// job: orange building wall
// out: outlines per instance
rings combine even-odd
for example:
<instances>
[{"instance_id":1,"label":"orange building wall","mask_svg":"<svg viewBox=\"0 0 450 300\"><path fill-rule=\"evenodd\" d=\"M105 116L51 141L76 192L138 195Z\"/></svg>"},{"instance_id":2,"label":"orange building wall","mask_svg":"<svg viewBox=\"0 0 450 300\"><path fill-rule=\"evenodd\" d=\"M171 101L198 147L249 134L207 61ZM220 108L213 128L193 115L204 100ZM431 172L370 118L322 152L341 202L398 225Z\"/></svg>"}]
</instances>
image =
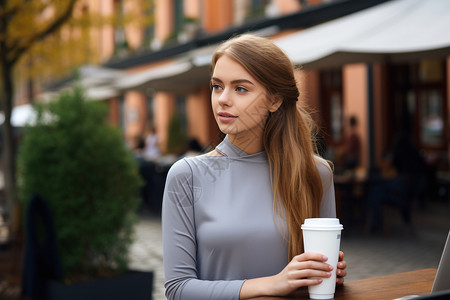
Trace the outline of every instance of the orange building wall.
<instances>
[{"instance_id":1,"label":"orange building wall","mask_svg":"<svg viewBox=\"0 0 450 300\"><path fill-rule=\"evenodd\" d=\"M174 29L173 10L173 1L169 0L155 0L155 38L159 40L160 42L164 42L170 35Z\"/></svg>"},{"instance_id":2,"label":"orange building wall","mask_svg":"<svg viewBox=\"0 0 450 300\"><path fill-rule=\"evenodd\" d=\"M295 73L298 86L299 86L300 98L301 103L304 103L311 116L317 125L321 126L322 119L319 110L320 106L319 85L319 72L312 70L302 70Z\"/></svg>"},{"instance_id":3,"label":"orange building wall","mask_svg":"<svg viewBox=\"0 0 450 300\"><path fill-rule=\"evenodd\" d=\"M106 102L109 108L109 112L108 119L109 123L114 125L119 126L119 102L118 98L111 98L113 99L106 100Z\"/></svg>"},{"instance_id":4,"label":"orange building wall","mask_svg":"<svg viewBox=\"0 0 450 300\"><path fill-rule=\"evenodd\" d=\"M193 17L198 18L200 15L200 5L201 5L199 0L184 0L184 5L183 7L185 16L189 17Z\"/></svg>"},{"instance_id":5,"label":"orange building wall","mask_svg":"<svg viewBox=\"0 0 450 300\"><path fill-rule=\"evenodd\" d=\"M368 167L368 131L367 98L367 67L363 64L353 64L344 66L343 71L343 104L344 126L347 126L348 119L351 115L355 115L359 121L358 130L361 139L362 149L362 166L366 168Z\"/></svg>"},{"instance_id":6,"label":"orange building wall","mask_svg":"<svg viewBox=\"0 0 450 300\"><path fill-rule=\"evenodd\" d=\"M189 137L197 139L201 145L205 145L209 144L210 140L210 125L209 121L212 114L210 102L210 97L209 88L205 87L196 93L191 94L186 97L186 112L188 119L188 135Z\"/></svg>"},{"instance_id":7,"label":"orange building wall","mask_svg":"<svg viewBox=\"0 0 450 300\"><path fill-rule=\"evenodd\" d=\"M299 1L295 0L276 0L274 1L280 11L280 12L282 15L296 12L300 10L301 9L301 5Z\"/></svg>"},{"instance_id":8,"label":"orange building wall","mask_svg":"<svg viewBox=\"0 0 450 300\"><path fill-rule=\"evenodd\" d=\"M103 62L109 59L113 55L114 51L114 30L113 26L103 26L98 32L99 37L96 39L100 55L100 61ZM100 5L99 1L94 7L98 7L98 11L101 16L109 16L113 14L114 10L114 5L112 0L108 0L106 1L102 1Z\"/></svg>"},{"instance_id":9,"label":"orange building wall","mask_svg":"<svg viewBox=\"0 0 450 300\"><path fill-rule=\"evenodd\" d=\"M134 49L138 48L141 44L143 40L143 33L142 26L139 24L131 22L130 24L125 27L125 37L130 48ZM139 10L143 9L133 1L125 1L124 4L124 11L125 15L135 15L135 16L139 14Z\"/></svg>"},{"instance_id":10,"label":"orange building wall","mask_svg":"<svg viewBox=\"0 0 450 300\"><path fill-rule=\"evenodd\" d=\"M147 112L146 101L145 97L142 93L135 91L131 90L125 93L125 108L124 106L125 114L125 136L128 141L133 140L137 136L141 136L145 128L145 124L147 117Z\"/></svg>"},{"instance_id":11,"label":"orange building wall","mask_svg":"<svg viewBox=\"0 0 450 300\"><path fill-rule=\"evenodd\" d=\"M229 27L232 22L233 14L233 4L231 0L223 0L219 1L213 0L204 0L203 5L202 20L203 28L206 32L210 33L220 31L225 29Z\"/></svg>"},{"instance_id":12,"label":"orange building wall","mask_svg":"<svg viewBox=\"0 0 450 300\"><path fill-rule=\"evenodd\" d=\"M175 110L175 99L174 95L168 93L162 92L158 92L154 94L154 112L155 110L154 120L157 133L159 135L161 144L160 145L162 152L166 151L167 147L166 148L168 137L169 121Z\"/></svg>"}]
</instances>

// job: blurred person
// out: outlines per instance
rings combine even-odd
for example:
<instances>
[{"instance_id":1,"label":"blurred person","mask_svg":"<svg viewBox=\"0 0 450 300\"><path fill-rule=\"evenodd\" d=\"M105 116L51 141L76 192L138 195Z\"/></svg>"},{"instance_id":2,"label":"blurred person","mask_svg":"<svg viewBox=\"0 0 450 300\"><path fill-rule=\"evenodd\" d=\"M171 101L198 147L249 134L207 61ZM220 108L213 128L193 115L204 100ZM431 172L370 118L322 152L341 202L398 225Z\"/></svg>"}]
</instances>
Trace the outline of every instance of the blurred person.
<instances>
[{"instance_id":1,"label":"blurred person","mask_svg":"<svg viewBox=\"0 0 450 300\"><path fill-rule=\"evenodd\" d=\"M336 217L332 171L327 161L315 155L311 137L311 119L297 102L299 94L295 79L293 66L288 57L268 39L246 34L231 39L220 45L212 57L211 99L214 116L220 129L226 136L216 148L207 154L178 160L169 171L163 199L162 225L166 296L170 299L244 299L261 296L283 296L293 294L298 288L318 284L330 276L331 267L321 253L303 253L301 225L307 217ZM340 251L337 272L337 284L343 283L346 272L346 263L343 259L344 254Z\"/></svg>"},{"instance_id":2,"label":"blurred person","mask_svg":"<svg viewBox=\"0 0 450 300\"><path fill-rule=\"evenodd\" d=\"M335 162L337 166L335 174L341 177L337 181L336 187L339 191L338 194L341 195L342 210L341 214L343 223L349 227L354 227L352 226L357 219L356 210L359 204L361 195L361 182L357 179L356 169L361 165L361 142L358 130L358 121L356 116L351 115L348 119L348 123L345 129L345 133L342 147L339 148L339 154Z\"/></svg>"},{"instance_id":3,"label":"blurred person","mask_svg":"<svg viewBox=\"0 0 450 300\"><path fill-rule=\"evenodd\" d=\"M160 139L156 132L156 129L152 126L149 125L146 130L145 135L145 147L143 152L144 158L152 160L158 158L161 154L159 146Z\"/></svg>"},{"instance_id":4,"label":"blurred person","mask_svg":"<svg viewBox=\"0 0 450 300\"><path fill-rule=\"evenodd\" d=\"M345 168L348 170L353 170L360 165L361 159L361 144L360 137L358 131L358 121L356 116L350 116L348 126L348 131L344 138L344 151L343 155L344 155Z\"/></svg>"},{"instance_id":5,"label":"blurred person","mask_svg":"<svg viewBox=\"0 0 450 300\"><path fill-rule=\"evenodd\" d=\"M193 138L190 138L188 142L188 148L186 152L184 153L183 157L190 157L199 155L203 153L203 148L197 139Z\"/></svg>"},{"instance_id":6,"label":"blurred person","mask_svg":"<svg viewBox=\"0 0 450 300\"><path fill-rule=\"evenodd\" d=\"M131 149L133 154L137 159L141 159L142 158L145 147L145 142L144 138L140 135L136 135L132 138L131 145Z\"/></svg>"},{"instance_id":7,"label":"blurred person","mask_svg":"<svg viewBox=\"0 0 450 300\"><path fill-rule=\"evenodd\" d=\"M411 133L406 129L402 129L397 138L390 154L385 156L380 165L378 177L373 180L369 189L368 200L368 205L369 227L370 232L375 233L382 230L383 218L381 211L383 205L386 204L397 207L399 209L405 224L412 230L411 215L411 211L414 201L422 197L426 189L427 180L426 177L426 164L425 159L420 152L414 145L412 140Z\"/></svg>"}]
</instances>

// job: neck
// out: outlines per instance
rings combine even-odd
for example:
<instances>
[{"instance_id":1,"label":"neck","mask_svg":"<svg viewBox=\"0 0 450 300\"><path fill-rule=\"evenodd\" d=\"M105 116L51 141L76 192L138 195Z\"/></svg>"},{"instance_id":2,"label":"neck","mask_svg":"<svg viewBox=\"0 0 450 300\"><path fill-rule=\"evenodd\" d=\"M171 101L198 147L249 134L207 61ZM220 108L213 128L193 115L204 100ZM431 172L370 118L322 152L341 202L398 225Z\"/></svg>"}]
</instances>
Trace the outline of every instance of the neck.
<instances>
[{"instance_id":1,"label":"neck","mask_svg":"<svg viewBox=\"0 0 450 300\"><path fill-rule=\"evenodd\" d=\"M253 136L249 137L245 137L237 135L230 135L229 133L228 138L232 144L233 144L239 148L243 151L248 154L254 154L263 151L263 147L262 138L260 137Z\"/></svg>"}]
</instances>

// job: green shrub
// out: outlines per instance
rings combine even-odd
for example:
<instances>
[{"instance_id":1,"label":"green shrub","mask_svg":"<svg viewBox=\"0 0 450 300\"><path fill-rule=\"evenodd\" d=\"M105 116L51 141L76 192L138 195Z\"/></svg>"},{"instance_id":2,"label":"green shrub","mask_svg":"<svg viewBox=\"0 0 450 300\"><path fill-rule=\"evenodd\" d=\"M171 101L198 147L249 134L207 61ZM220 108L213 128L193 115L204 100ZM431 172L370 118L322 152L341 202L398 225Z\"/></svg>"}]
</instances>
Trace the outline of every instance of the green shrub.
<instances>
[{"instance_id":1,"label":"green shrub","mask_svg":"<svg viewBox=\"0 0 450 300\"><path fill-rule=\"evenodd\" d=\"M76 89L66 93L47 105L37 107L38 113L36 124L27 127L19 149L18 159L19 187L21 199L26 203L33 194L39 194L46 200L53 214L57 238L58 249L65 279L95 277L106 270L123 270L127 268L128 258L128 250L133 238L133 225L137 219L135 212L140 201L139 191L142 181L139 175L137 165L129 149L125 146L119 129L107 123L107 107L103 103L86 100L81 89Z\"/></svg>"},{"instance_id":2,"label":"green shrub","mask_svg":"<svg viewBox=\"0 0 450 300\"><path fill-rule=\"evenodd\" d=\"M168 152L173 154L180 155L184 153L187 149L188 139L185 130L182 125L182 122L179 116L175 114L170 120L169 125L167 147Z\"/></svg>"}]
</instances>

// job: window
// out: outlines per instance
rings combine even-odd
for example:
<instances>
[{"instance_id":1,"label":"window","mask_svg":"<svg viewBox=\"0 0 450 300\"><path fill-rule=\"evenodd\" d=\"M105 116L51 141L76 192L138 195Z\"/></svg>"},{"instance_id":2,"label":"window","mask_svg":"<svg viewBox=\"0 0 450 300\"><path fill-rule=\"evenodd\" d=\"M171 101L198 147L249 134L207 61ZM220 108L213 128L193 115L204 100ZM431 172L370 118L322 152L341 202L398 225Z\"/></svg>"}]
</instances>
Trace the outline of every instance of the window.
<instances>
[{"instance_id":1,"label":"window","mask_svg":"<svg viewBox=\"0 0 450 300\"><path fill-rule=\"evenodd\" d=\"M174 30L177 34L181 32L183 28L184 12L184 8L183 10L184 5L183 4L183 0L174 0L174 9L173 13L174 19L173 17L174 23Z\"/></svg>"},{"instance_id":2,"label":"window","mask_svg":"<svg viewBox=\"0 0 450 300\"><path fill-rule=\"evenodd\" d=\"M330 100L330 113L331 133L331 137L333 141L340 141L342 138L343 126L342 122L343 118L342 107L342 103L341 94L338 92L333 92L329 100Z\"/></svg>"},{"instance_id":3,"label":"window","mask_svg":"<svg viewBox=\"0 0 450 300\"><path fill-rule=\"evenodd\" d=\"M188 126L187 122L186 105L186 101L185 97L181 96L176 96L176 109L178 117L179 117L182 128L187 132L187 128Z\"/></svg>"},{"instance_id":4,"label":"window","mask_svg":"<svg viewBox=\"0 0 450 300\"><path fill-rule=\"evenodd\" d=\"M420 124L419 128L420 134L420 143L425 146L434 146L441 147L444 137L444 116L443 101L441 93L436 89L422 91L420 98L420 116L419 120Z\"/></svg>"},{"instance_id":5,"label":"window","mask_svg":"<svg viewBox=\"0 0 450 300\"><path fill-rule=\"evenodd\" d=\"M325 140L332 145L340 143L343 138L343 114L342 91L342 72L340 68L335 70L329 70L321 72L320 76L321 96L321 101L323 120L321 125L325 132Z\"/></svg>"},{"instance_id":6,"label":"window","mask_svg":"<svg viewBox=\"0 0 450 300\"><path fill-rule=\"evenodd\" d=\"M444 149L445 143L446 130L445 125L447 121L445 112L447 109L445 95L445 62L440 60L422 60L416 63L396 65L391 66L390 71L392 90L392 97L393 103L387 105L392 108L391 115L391 127L394 131L388 134L392 135L399 131L402 127L409 130L417 147L427 149ZM391 136L391 141L396 137Z\"/></svg>"},{"instance_id":7,"label":"window","mask_svg":"<svg viewBox=\"0 0 450 300\"><path fill-rule=\"evenodd\" d=\"M122 0L114 0L114 12L115 20L114 31L114 35L115 53L117 54L127 49L128 45L125 36L125 32L123 22L124 13L123 8L123 4Z\"/></svg>"},{"instance_id":8,"label":"window","mask_svg":"<svg viewBox=\"0 0 450 300\"><path fill-rule=\"evenodd\" d=\"M150 124L154 124L154 100L153 96L147 96L147 114L148 118L147 118Z\"/></svg>"},{"instance_id":9,"label":"window","mask_svg":"<svg viewBox=\"0 0 450 300\"><path fill-rule=\"evenodd\" d=\"M119 98L119 125L123 133L125 130L125 96L122 94Z\"/></svg>"},{"instance_id":10,"label":"window","mask_svg":"<svg viewBox=\"0 0 450 300\"><path fill-rule=\"evenodd\" d=\"M153 20L154 20L154 0L148 0L148 6L145 7L145 16L153 21L149 21L147 25L144 30L144 39L143 37L144 42L143 43L144 47L150 47L152 41L153 41L155 34L155 28Z\"/></svg>"},{"instance_id":11,"label":"window","mask_svg":"<svg viewBox=\"0 0 450 300\"><path fill-rule=\"evenodd\" d=\"M251 4L248 11L247 16L248 19L258 18L261 17L265 17L265 13L266 7L270 2L269 0L251 0Z\"/></svg>"}]
</instances>

